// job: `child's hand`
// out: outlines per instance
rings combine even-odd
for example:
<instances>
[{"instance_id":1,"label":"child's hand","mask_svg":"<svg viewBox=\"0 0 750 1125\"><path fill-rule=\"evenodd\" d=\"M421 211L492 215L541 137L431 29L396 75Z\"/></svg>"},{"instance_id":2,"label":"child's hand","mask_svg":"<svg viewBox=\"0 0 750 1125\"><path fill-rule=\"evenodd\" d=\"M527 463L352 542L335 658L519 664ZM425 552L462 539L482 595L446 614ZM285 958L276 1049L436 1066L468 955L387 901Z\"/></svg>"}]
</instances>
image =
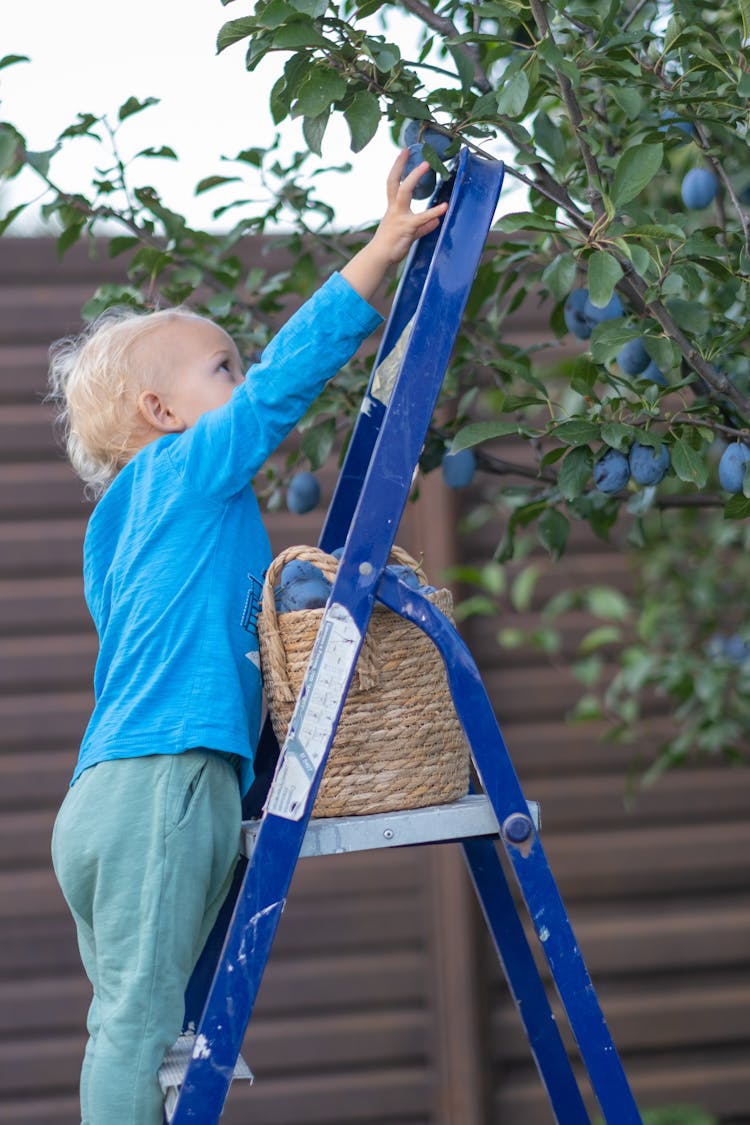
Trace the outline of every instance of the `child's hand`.
<instances>
[{"instance_id":1,"label":"child's hand","mask_svg":"<svg viewBox=\"0 0 750 1125\"><path fill-rule=\"evenodd\" d=\"M367 300L371 298L389 268L404 258L415 240L435 230L447 208L448 203L441 203L417 214L412 213L411 206L414 188L429 166L426 161L416 167L402 182L400 178L408 157L408 149L403 149L390 171L387 181L387 209L372 239L348 264L341 272L354 289Z\"/></svg>"},{"instance_id":2,"label":"child's hand","mask_svg":"<svg viewBox=\"0 0 750 1125\"><path fill-rule=\"evenodd\" d=\"M411 211L413 192L417 184L429 167L426 161L416 167L401 182L401 176L409 154L406 148L399 155L390 172L386 183L388 207L373 239L388 258L388 265L396 264L404 258L415 240L431 232L438 226L440 219L447 209L447 203L442 203L416 214Z\"/></svg>"}]
</instances>

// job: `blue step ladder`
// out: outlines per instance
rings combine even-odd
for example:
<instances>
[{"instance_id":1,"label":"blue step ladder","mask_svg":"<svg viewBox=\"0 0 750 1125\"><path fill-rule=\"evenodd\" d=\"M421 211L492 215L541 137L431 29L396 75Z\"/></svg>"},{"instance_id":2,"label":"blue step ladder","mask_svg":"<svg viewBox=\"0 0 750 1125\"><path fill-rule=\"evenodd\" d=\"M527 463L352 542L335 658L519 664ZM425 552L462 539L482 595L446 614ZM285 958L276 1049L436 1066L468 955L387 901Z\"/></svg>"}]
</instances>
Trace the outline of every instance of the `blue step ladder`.
<instances>
[{"instance_id":1,"label":"blue step ladder","mask_svg":"<svg viewBox=\"0 0 750 1125\"><path fill-rule=\"evenodd\" d=\"M538 808L525 800L475 662L453 626L427 599L385 570L500 192L504 165L462 150L452 177L437 192L450 203L439 229L414 245L407 262L319 544L328 553L344 544L337 574L261 818L243 824L245 860L216 931L224 941L219 956L206 950L188 992L188 1011L202 1012L173 1086L166 1116L171 1125L216 1125L234 1076L250 1075L238 1057L299 856L451 840L461 842L469 871L555 1117L561 1125L583 1125L591 1120L554 1016L498 853L498 840L509 860L606 1125L643 1125L539 839ZM443 658L454 703L469 744L480 786L456 804L398 813L316 820L309 817L361 646L376 599L429 635ZM266 723L258 765L278 748Z\"/></svg>"}]
</instances>

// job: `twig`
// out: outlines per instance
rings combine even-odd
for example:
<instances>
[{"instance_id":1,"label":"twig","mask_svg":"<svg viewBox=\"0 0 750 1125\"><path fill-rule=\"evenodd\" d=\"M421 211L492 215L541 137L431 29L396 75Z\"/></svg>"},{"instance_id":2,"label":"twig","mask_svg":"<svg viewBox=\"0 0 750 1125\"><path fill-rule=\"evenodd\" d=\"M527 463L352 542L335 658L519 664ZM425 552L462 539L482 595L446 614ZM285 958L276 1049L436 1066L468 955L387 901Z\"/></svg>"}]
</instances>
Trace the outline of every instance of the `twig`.
<instances>
[{"instance_id":1,"label":"twig","mask_svg":"<svg viewBox=\"0 0 750 1125\"><path fill-rule=\"evenodd\" d=\"M597 219L602 218L606 213L598 185L602 182L601 171L585 137L585 125L580 105L575 95L572 84L565 74L558 68L553 67L565 106L576 136L581 154L589 179L592 208ZM539 32L542 38L548 38L552 44L556 45L543 2L539 0L530 0L530 7Z\"/></svg>"},{"instance_id":2,"label":"twig","mask_svg":"<svg viewBox=\"0 0 750 1125\"><path fill-rule=\"evenodd\" d=\"M410 11L427 26L438 32L443 38L452 39L460 37L460 31L451 19L439 15L422 0L400 0L401 6ZM473 68L473 82L482 93L489 93L493 87L479 61L477 49L472 45L467 43L455 43L454 50L466 58L471 64Z\"/></svg>"}]
</instances>

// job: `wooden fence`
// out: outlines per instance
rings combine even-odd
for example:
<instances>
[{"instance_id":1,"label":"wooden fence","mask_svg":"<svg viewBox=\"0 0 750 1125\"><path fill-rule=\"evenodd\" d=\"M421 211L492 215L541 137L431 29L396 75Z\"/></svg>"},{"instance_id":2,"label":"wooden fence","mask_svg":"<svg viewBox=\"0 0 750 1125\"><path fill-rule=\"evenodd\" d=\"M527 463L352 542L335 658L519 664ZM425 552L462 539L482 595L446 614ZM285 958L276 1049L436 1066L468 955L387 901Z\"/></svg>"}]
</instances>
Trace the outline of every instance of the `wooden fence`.
<instances>
[{"instance_id":1,"label":"wooden fence","mask_svg":"<svg viewBox=\"0 0 750 1125\"><path fill-rule=\"evenodd\" d=\"M624 790L632 749L602 744L593 730L571 726L564 719L578 688L566 667L587 622L572 613L564 622L565 647L554 665L497 646L498 621L477 618L463 630L480 664L525 791L543 805L543 840L640 1104L693 1103L736 1125L750 1124L750 771L714 765L671 773L626 812ZM301 862L244 1051L258 1077L254 1088L232 1090L224 1119L230 1125L502 1125L542 1125L553 1120L497 964L471 897L456 846L346 856ZM78 1120L76 1088L89 988L80 970L72 927L51 871L48 840L88 715L95 640L82 598L80 554L88 507L52 439L49 408L43 404L47 344L79 326L79 308L96 283L117 276L115 265L74 250L61 263L46 241L2 240L0 258L0 1120L19 1125L74 1125ZM458 536L453 531L459 513L434 476L400 532L399 542L425 555L433 573L458 557L471 563L491 553L498 527ZM567 582L630 581L623 553L579 532L568 554L540 583L540 597ZM274 548L316 539L321 513L300 517L278 514L268 520ZM532 321L517 317L512 329L519 340L537 331ZM654 739L666 718L657 712L652 719Z\"/></svg>"}]
</instances>

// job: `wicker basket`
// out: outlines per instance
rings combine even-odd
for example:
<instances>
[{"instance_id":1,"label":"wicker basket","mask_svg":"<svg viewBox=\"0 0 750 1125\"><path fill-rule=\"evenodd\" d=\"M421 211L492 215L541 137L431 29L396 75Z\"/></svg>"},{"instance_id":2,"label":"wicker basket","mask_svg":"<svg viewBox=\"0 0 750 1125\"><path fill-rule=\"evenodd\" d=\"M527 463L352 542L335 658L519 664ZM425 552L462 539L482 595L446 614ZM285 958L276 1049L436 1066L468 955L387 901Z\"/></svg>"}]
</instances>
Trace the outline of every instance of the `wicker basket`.
<instances>
[{"instance_id":1,"label":"wicker basket","mask_svg":"<svg viewBox=\"0 0 750 1125\"><path fill-rule=\"evenodd\" d=\"M442 658L431 640L419 628L380 604L376 604L340 719L314 807L316 818L390 811L451 802L467 794L469 773L469 750L450 695ZM331 581L335 577L338 560L316 548L294 546L282 552L272 563L266 575L258 629L264 684L274 730L279 742L283 744L324 610L301 610L276 615L274 592L284 564L294 558L312 561ZM452 617L452 596L444 589L427 596L447 616ZM391 561L412 566L426 583L422 569L405 551L393 547Z\"/></svg>"}]
</instances>

